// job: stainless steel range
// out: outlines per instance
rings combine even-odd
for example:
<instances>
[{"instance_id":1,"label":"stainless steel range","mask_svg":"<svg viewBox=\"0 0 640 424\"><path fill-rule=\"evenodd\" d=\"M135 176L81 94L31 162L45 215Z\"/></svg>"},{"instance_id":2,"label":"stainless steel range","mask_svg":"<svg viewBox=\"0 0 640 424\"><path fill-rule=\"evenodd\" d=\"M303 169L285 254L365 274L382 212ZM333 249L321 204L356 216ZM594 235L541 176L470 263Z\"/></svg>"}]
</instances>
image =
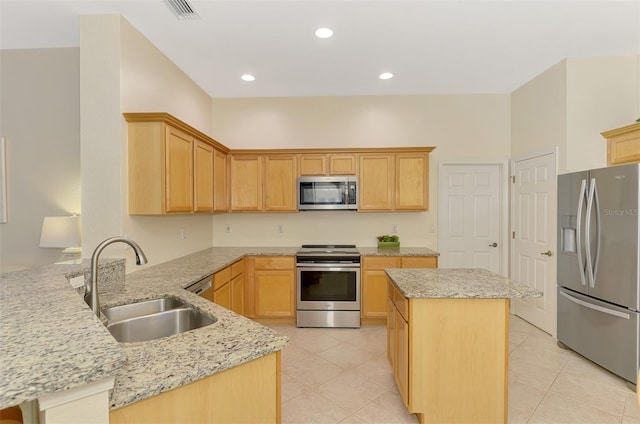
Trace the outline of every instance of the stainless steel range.
<instances>
[{"instance_id":1,"label":"stainless steel range","mask_svg":"<svg viewBox=\"0 0 640 424\"><path fill-rule=\"evenodd\" d=\"M297 327L337 327L360 328L361 293L360 282L360 255L355 245L303 245L297 254Z\"/></svg>"}]
</instances>

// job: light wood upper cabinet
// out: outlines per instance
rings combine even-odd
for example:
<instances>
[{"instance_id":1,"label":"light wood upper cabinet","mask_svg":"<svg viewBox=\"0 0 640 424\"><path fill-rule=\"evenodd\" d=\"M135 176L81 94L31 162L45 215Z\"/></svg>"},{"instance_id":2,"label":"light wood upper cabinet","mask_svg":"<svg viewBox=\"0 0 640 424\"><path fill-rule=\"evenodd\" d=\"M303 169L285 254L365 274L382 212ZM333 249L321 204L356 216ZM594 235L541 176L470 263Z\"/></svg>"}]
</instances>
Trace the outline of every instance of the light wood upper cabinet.
<instances>
[{"instance_id":1,"label":"light wood upper cabinet","mask_svg":"<svg viewBox=\"0 0 640 424\"><path fill-rule=\"evenodd\" d=\"M228 206L227 187L228 183L227 176L227 154L217 149L214 149L214 164L213 187L214 212L224 212L228 211Z\"/></svg>"},{"instance_id":2,"label":"light wood upper cabinet","mask_svg":"<svg viewBox=\"0 0 640 424\"><path fill-rule=\"evenodd\" d=\"M229 150L209 137L170 115L165 113L125 113L124 116L128 123L128 163L129 215L153 215L200 212L211 213L213 209L214 150L218 147L222 153Z\"/></svg>"},{"instance_id":3,"label":"light wood upper cabinet","mask_svg":"<svg viewBox=\"0 0 640 424\"><path fill-rule=\"evenodd\" d=\"M297 168L296 155L268 155L264 157L264 211L297 211L297 206L296 182Z\"/></svg>"},{"instance_id":4,"label":"light wood upper cabinet","mask_svg":"<svg viewBox=\"0 0 640 424\"><path fill-rule=\"evenodd\" d=\"M193 210L196 212L213 212L214 200L213 196L214 192L213 188L214 178L214 147L196 139L193 146L194 166L194 205Z\"/></svg>"},{"instance_id":5,"label":"light wood upper cabinet","mask_svg":"<svg viewBox=\"0 0 640 424\"><path fill-rule=\"evenodd\" d=\"M298 176L320 176L343 175L357 175L357 155L348 153L340 154L310 154L305 153L300 155L300 167Z\"/></svg>"},{"instance_id":6,"label":"light wood upper cabinet","mask_svg":"<svg viewBox=\"0 0 640 424\"><path fill-rule=\"evenodd\" d=\"M231 201L230 210L235 211L265 211L274 212L297 211L296 181L297 169L297 159L295 154L271 155L245 154L231 154L230 159L230 193Z\"/></svg>"},{"instance_id":7,"label":"light wood upper cabinet","mask_svg":"<svg viewBox=\"0 0 640 424\"><path fill-rule=\"evenodd\" d=\"M410 152L406 153L372 154L360 154L359 187L360 194L359 205L359 211L405 211L428 210L428 153L422 152Z\"/></svg>"},{"instance_id":8,"label":"light wood upper cabinet","mask_svg":"<svg viewBox=\"0 0 640 424\"><path fill-rule=\"evenodd\" d=\"M601 133L607 140L607 166L629 163L640 162L640 123L634 124Z\"/></svg>"},{"instance_id":9,"label":"light wood upper cabinet","mask_svg":"<svg viewBox=\"0 0 640 424\"><path fill-rule=\"evenodd\" d=\"M231 155L229 164L230 166L230 197L231 201L230 208L234 211L260 211L262 208L262 161L260 155Z\"/></svg>"},{"instance_id":10,"label":"light wood upper cabinet","mask_svg":"<svg viewBox=\"0 0 640 424\"><path fill-rule=\"evenodd\" d=\"M366 211L373 211L392 210L394 189L393 183L394 171L394 154L360 154L359 203L359 210Z\"/></svg>"}]
</instances>

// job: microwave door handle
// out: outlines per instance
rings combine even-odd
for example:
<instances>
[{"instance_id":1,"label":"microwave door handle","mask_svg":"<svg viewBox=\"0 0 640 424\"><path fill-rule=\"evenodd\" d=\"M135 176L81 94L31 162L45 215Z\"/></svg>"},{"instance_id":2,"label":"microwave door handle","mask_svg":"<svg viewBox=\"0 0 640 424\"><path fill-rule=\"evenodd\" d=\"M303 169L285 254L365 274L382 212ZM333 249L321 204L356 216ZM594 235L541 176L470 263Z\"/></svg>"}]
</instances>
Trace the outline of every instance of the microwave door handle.
<instances>
[{"instance_id":1,"label":"microwave door handle","mask_svg":"<svg viewBox=\"0 0 640 424\"><path fill-rule=\"evenodd\" d=\"M577 212L576 225L577 229L576 234L576 238L577 254L578 264L580 272L581 285L586 286L584 271L585 271L583 258L582 255L582 213L584 206L584 202L586 195L586 179L583 179L581 183L580 191L579 195Z\"/></svg>"}]
</instances>

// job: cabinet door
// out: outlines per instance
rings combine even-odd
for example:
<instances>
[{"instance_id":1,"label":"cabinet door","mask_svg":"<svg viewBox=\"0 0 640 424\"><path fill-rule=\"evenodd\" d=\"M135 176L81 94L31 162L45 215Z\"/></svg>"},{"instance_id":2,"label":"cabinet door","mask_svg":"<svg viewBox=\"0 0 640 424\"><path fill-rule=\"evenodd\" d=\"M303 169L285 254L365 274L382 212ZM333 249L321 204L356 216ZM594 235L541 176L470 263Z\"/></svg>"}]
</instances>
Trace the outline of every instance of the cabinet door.
<instances>
[{"instance_id":1,"label":"cabinet door","mask_svg":"<svg viewBox=\"0 0 640 424\"><path fill-rule=\"evenodd\" d=\"M213 203L214 159L214 150L213 146L195 139L193 148L194 164L194 212L213 212Z\"/></svg>"},{"instance_id":2,"label":"cabinet door","mask_svg":"<svg viewBox=\"0 0 640 424\"><path fill-rule=\"evenodd\" d=\"M213 296L214 290L212 285L211 287L204 291L199 294L199 296L212 302L213 302Z\"/></svg>"},{"instance_id":3,"label":"cabinet door","mask_svg":"<svg viewBox=\"0 0 640 424\"><path fill-rule=\"evenodd\" d=\"M396 343L395 362L394 373L398 388L404 403L407 408L409 407L409 394L408 390L409 374L409 326L400 313L396 309L395 314L395 339Z\"/></svg>"},{"instance_id":4,"label":"cabinet door","mask_svg":"<svg viewBox=\"0 0 640 424\"><path fill-rule=\"evenodd\" d=\"M300 163L299 176L321 176L326 174L326 156L322 154L301 154L300 157Z\"/></svg>"},{"instance_id":5,"label":"cabinet door","mask_svg":"<svg viewBox=\"0 0 640 424\"><path fill-rule=\"evenodd\" d=\"M191 212L193 205L193 161L192 148L193 142L192 138L183 132L169 126L166 127L165 152L165 165L166 169L165 176L166 185L165 189L166 203L166 212Z\"/></svg>"},{"instance_id":6,"label":"cabinet door","mask_svg":"<svg viewBox=\"0 0 640 424\"><path fill-rule=\"evenodd\" d=\"M262 209L262 162L260 157L256 155L232 155L230 161L230 180L231 210L236 211L258 211Z\"/></svg>"},{"instance_id":7,"label":"cabinet door","mask_svg":"<svg viewBox=\"0 0 640 424\"><path fill-rule=\"evenodd\" d=\"M330 154L329 157L329 175L356 175L357 165L357 160L355 154Z\"/></svg>"},{"instance_id":8,"label":"cabinet door","mask_svg":"<svg viewBox=\"0 0 640 424\"><path fill-rule=\"evenodd\" d=\"M395 154L395 210L428 210L428 155L419 153L411 154Z\"/></svg>"},{"instance_id":9,"label":"cabinet door","mask_svg":"<svg viewBox=\"0 0 640 424\"><path fill-rule=\"evenodd\" d=\"M254 275L255 286L256 314L259 317L295 317L295 286L294 271L282 270L260 270L256 269Z\"/></svg>"},{"instance_id":10,"label":"cabinet door","mask_svg":"<svg viewBox=\"0 0 640 424\"><path fill-rule=\"evenodd\" d=\"M230 284L228 283L214 291L213 296L213 302L227 309L231 309L231 295Z\"/></svg>"},{"instance_id":11,"label":"cabinet door","mask_svg":"<svg viewBox=\"0 0 640 424\"><path fill-rule=\"evenodd\" d=\"M231 310L236 313L243 315L244 313L244 274L239 274L232 279L230 283L231 295Z\"/></svg>"},{"instance_id":12,"label":"cabinet door","mask_svg":"<svg viewBox=\"0 0 640 424\"><path fill-rule=\"evenodd\" d=\"M387 306L387 357L391 366L392 370L395 369L395 353L396 349L395 344L395 335L396 331L395 326L395 308L392 299L388 296L386 300Z\"/></svg>"},{"instance_id":13,"label":"cabinet door","mask_svg":"<svg viewBox=\"0 0 640 424\"><path fill-rule=\"evenodd\" d=\"M387 314L387 306L386 302L387 296L387 277L384 271L380 270L366 270L362 272L362 299L361 318L385 318Z\"/></svg>"},{"instance_id":14,"label":"cabinet door","mask_svg":"<svg viewBox=\"0 0 640 424\"><path fill-rule=\"evenodd\" d=\"M224 212L228 211L227 186L227 155L219 150L214 150L214 174L213 181L214 203L213 212Z\"/></svg>"},{"instance_id":15,"label":"cabinet door","mask_svg":"<svg viewBox=\"0 0 640 424\"><path fill-rule=\"evenodd\" d=\"M393 206L393 177L394 155L390 154L360 154L359 185L359 210L364 211L378 211L391 210Z\"/></svg>"},{"instance_id":16,"label":"cabinet door","mask_svg":"<svg viewBox=\"0 0 640 424\"><path fill-rule=\"evenodd\" d=\"M274 155L264 157L264 166L265 170L264 181L264 205L266 211L297 211L296 179L297 171L295 155Z\"/></svg>"}]
</instances>

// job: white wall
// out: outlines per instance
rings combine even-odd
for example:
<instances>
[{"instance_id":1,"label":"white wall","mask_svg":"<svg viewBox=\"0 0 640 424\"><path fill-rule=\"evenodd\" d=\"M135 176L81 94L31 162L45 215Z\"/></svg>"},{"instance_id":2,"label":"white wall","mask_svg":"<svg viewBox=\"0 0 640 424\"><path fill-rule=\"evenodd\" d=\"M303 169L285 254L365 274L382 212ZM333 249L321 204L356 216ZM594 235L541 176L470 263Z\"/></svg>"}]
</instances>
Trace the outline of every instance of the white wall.
<instances>
[{"instance_id":1,"label":"white wall","mask_svg":"<svg viewBox=\"0 0 640 424\"><path fill-rule=\"evenodd\" d=\"M79 50L75 48L52 49L0 50L0 135L7 139L8 222L0 224L0 268L8 269L10 264L33 267L61 260L62 249L39 248L39 242L43 216L62 216L80 212L80 171Z\"/></svg>"},{"instance_id":2,"label":"white wall","mask_svg":"<svg viewBox=\"0 0 640 424\"><path fill-rule=\"evenodd\" d=\"M212 246L212 215L184 215L153 217L128 215L127 194L127 124L121 114L125 112L169 112L203 132L209 132L211 123L211 99L196 84L123 18L117 15L81 16L82 95L83 133L82 141L83 151L83 213L92 226L85 231L91 241L84 253L86 257L100 240L113 235L124 234L138 242L145 252L150 266ZM127 272L137 270L132 252L121 246L110 250L108 256L122 255L128 258ZM181 237L182 229L186 235L185 240Z\"/></svg>"},{"instance_id":3,"label":"white wall","mask_svg":"<svg viewBox=\"0 0 640 424\"><path fill-rule=\"evenodd\" d=\"M213 99L213 137L233 149L258 148L372 147L435 146L430 163L430 212L387 213L320 212L252 214L233 213L214 216L214 244L218 246L259 245L297 245L308 242L352 242L365 246L376 245L375 235L390 233L392 224L397 224L402 245L437 248L437 234L430 231L432 225L437 226L437 164L439 160L504 160L510 158L510 95L492 95L382 96L287 98ZM284 225L284 234L278 234L278 224ZM226 232L226 225L231 225L231 233Z\"/></svg>"}]
</instances>

